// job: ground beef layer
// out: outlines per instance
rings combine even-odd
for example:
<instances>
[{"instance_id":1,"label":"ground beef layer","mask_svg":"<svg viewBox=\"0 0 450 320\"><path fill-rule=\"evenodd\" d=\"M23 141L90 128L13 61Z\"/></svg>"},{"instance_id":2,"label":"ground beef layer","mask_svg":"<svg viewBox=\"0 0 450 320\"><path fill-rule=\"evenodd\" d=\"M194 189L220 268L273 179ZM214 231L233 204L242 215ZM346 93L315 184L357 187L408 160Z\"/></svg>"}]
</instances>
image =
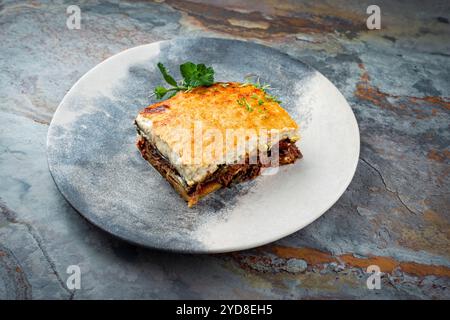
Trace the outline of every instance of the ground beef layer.
<instances>
[{"instance_id":1,"label":"ground beef layer","mask_svg":"<svg viewBox=\"0 0 450 320\"><path fill-rule=\"evenodd\" d=\"M166 178L169 182L188 203L190 207L196 204L200 198L223 187L227 187L231 185L255 178L259 175L264 166L257 158L257 163L249 163L248 159L243 164L226 164L222 165L213 173L203 181L192 186L188 186L178 172L162 154L150 143L143 136L138 135L137 146L143 156L162 176ZM303 156L294 143L288 139L284 139L274 146L279 149L279 165L284 165L292 163Z\"/></svg>"}]
</instances>

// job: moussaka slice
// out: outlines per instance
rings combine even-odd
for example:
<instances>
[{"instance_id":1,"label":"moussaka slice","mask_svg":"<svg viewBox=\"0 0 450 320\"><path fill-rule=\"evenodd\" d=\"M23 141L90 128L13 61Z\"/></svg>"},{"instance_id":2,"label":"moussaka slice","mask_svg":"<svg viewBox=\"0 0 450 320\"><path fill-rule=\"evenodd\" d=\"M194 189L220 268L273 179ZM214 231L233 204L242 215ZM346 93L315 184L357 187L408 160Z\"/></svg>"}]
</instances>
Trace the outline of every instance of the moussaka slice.
<instances>
[{"instance_id":1,"label":"moussaka slice","mask_svg":"<svg viewBox=\"0 0 450 320\"><path fill-rule=\"evenodd\" d=\"M273 97L254 85L229 82L231 83L216 83L208 87L198 87L188 91L183 91L168 99L149 106L140 112L135 121L138 134L137 146L143 156L176 190L191 206L197 203L199 199L220 188L254 178L259 175L264 168L293 163L302 156L294 143L299 139L298 126L295 122Z\"/></svg>"}]
</instances>

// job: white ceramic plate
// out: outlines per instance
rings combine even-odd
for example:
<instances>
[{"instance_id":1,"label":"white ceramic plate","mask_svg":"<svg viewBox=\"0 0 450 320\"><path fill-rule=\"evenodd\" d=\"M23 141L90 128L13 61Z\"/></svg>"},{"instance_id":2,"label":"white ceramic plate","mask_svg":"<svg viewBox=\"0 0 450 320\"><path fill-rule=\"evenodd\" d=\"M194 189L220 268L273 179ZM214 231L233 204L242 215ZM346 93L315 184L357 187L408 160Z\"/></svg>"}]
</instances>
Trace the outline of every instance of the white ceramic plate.
<instances>
[{"instance_id":1,"label":"white ceramic plate","mask_svg":"<svg viewBox=\"0 0 450 320\"><path fill-rule=\"evenodd\" d=\"M252 43L232 40L205 38L183 38L140 46L122 52L101 63L84 75L66 95L55 114L48 132L48 160L50 170L58 187L67 200L85 217L99 227L125 240L145 246L174 251L202 253L234 251L259 246L276 240L295 232L317 219L337 201L351 181L356 169L359 155L359 131L354 115L346 100L333 84L317 71L299 61L273 49ZM176 72L179 64L188 61L212 65L216 73L216 81L242 81L247 73L257 74L265 82L278 89L274 93L281 98L284 107L299 124L302 138L298 145L304 157L293 165L283 166L276 175L259 177L255 180L216 192L204 199L195 208L190 208L171 187L140 155L135 146L135 132L133 121L139 110L155 101L150 95L153 88L163 82L155 65L160 61Z\"/></svg>"}]
</instances>

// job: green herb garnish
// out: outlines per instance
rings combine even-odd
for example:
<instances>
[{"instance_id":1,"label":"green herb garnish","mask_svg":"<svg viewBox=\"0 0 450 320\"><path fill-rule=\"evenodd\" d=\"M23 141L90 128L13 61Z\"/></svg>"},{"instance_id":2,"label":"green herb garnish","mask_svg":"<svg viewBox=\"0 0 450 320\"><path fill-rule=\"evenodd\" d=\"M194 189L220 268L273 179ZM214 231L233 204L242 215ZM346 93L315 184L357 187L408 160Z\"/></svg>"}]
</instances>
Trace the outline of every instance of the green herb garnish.
<instances>
[{"instance_id":1,"label":"green herb garnish","mask_svg":"<svg viewBox=\"0 0 450 320\"><path fill-rule=\"evenodd\" d=\"M154 93L158 99L162 99L167 93L172 93L168 98L172 97L174 95L179 91L189 91L196 87L205 86L209 86L214 84L214 71L212 67L208 67L203 64L195 64L191 62L187 62L180 65L180 72L183 78L179 83L168 72L168 71L162 63L158 63L157 66L162 74L165 81L173 87L169 88L166 88L162 86L158 86L154 89Z\"/></svg>"},{"instance_id":2,"label":"green herb garnish","mask_svg":"<svg viewBox=\"0 0 450 320\"><path fill-rule=\"evenodd\" d=\"M247 110L247 111L252 112L253 110L252 106L251 106L245 98L241 98L237 100L237 103L241 106L245 106Z\"/></svg>"},{"instance_id":3,"label":"green herb garnish","mask_svg":"<svg viewBox=\"0 0 450 320\"><path fill-rule=\"evenodd\" d=\"M276 97L270 94L266 93L265 98L268 100L273 101L279 103L281 103L281 101Z\"/></svg>"}]
</instances>

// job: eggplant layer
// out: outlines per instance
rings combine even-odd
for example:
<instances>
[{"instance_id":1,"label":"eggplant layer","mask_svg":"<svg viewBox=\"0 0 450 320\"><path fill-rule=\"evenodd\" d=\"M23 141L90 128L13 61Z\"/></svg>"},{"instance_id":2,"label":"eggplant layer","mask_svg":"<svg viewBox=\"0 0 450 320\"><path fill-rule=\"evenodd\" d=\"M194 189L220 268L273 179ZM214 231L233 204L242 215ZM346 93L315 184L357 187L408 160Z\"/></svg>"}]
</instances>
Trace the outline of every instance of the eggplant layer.
<instances>
[{"instance_id":1,"label":"eggplant layer","mask_svg":"<svg viewBox=\"0 0 450 320\"><path fill-rule=\"evenodd\" d=\"M143 157L163 176L188 203L189 208L195 205L202 197L223 187L227 187L231 185L255 178L261 173L261 168L265 166L258 159L256 164L250 164L247 158L246 163L232 164L225 164L220 166L216 171L212 173L204 180L192 186L188 186L180 174L158 150L153 144L146 139L142 135L138 135L138 139L136 144ZM280 140L277 146L279 149L279 165L283 165L292 163L303 156L302 155L295 144L288 139Z\"/></svg>"}]
</instances>

